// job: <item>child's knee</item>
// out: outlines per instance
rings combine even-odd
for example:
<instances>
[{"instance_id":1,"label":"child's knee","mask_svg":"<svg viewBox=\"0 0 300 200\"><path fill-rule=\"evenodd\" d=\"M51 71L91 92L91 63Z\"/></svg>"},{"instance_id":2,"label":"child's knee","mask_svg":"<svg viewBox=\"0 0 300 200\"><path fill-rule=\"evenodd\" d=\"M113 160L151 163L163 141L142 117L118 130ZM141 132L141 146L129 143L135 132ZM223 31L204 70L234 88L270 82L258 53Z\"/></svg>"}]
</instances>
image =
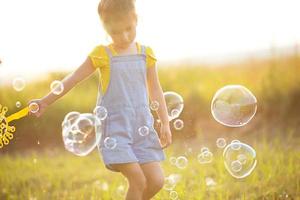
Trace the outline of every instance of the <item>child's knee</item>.
<instances>
[{"instance_id":1,"label":"child's knee","mask_svg":"<svg viewBox=\"0 0 300 200\"><path fill-rule=\"evenodd\" d=\"M147 181L145 177L146 176L140 175L136 176L133 177L129 178L128 177L129 184L130 186L135 188L136 189L140 191L144 191L147 186Z\"/></svg>"},{"instance_id":2,"label":"child's knee","mask_svg":"<svg viewBox=\"0 0 300 200\"><path fill-rule=\"evenodd\" d=\"M147 181L147 187L148 187L152 190L159 191L164 185L164 176L156 176L149 178Z\"/></svg>"}]
</instances>

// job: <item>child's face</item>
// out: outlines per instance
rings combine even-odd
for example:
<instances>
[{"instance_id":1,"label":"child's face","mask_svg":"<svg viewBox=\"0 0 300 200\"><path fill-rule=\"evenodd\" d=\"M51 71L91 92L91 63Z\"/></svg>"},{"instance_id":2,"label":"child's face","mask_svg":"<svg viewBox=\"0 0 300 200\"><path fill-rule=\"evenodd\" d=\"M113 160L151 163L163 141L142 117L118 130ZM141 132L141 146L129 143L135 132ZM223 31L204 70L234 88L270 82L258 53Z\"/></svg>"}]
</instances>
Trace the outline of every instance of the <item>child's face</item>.
<instances>
[{"instance_id":1,"label":"child's face","mask_svg":"<svg viewBox=\"0 0 300 200\"><path fill-rule=\"evenodd\" d=\"M113 41L114 45L115 45L119 48L125 48L129 46L134 40L136 36L136 31L137 19L136 14L132 13L130 13L125 17L120 20L116 21L115 21L107 25L106 26L106 30L111 37Z\"/></svg>"}]
</instances>

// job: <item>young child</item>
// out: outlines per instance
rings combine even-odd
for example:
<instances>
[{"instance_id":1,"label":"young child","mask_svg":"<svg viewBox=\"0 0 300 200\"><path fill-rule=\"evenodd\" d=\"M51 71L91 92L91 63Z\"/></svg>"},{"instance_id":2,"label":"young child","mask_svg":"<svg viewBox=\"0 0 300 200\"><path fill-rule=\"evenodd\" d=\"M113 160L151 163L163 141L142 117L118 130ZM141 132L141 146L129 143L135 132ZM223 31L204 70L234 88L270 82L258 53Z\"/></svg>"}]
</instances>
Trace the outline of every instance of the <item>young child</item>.
<instances>
[{"instance_id":1,"label":"young child","mask_svg":"<svg viewBox=\"0 0 300 200\"><path fill-rule=\"evenodd\" d=\"M140 44L135 41L136 34L137 18L135 7L135 0L102 0L99 5L98 10L103 26L106 31L112 39L112 43L106 46L102 45L97 46L89 55L83 64L75 71L63 79L64 91L59 95L55 95L51 93L40 99L33 100L29 103L36 102L39 106L39 111L33 114L38 117L44 112L47 107L70 90L78 83L93 73L96 69L100 70L101 76L100 77L101 85L99 92L97 104L105 107L108 112L108 116L104 123L104 131L99 145L98 146L106 167L111 170L120 172L127 178L129 185L126 199L131 200L142 200L150 199L163 187L164 181L163 171L159 162L165 159L163 149L171 144L171 134L167 112L166 104L163 96L163 92L159 82L156 66L156 60L150 47L146 47ZM160 104L157 112L161 122L159 138L153 126L154 121L149 108L149 96L152 101L156 101ZM115 149L107 149L104 144L104 139L109 136L114 137L117 141L117 145ZM149 134L146 136L141 136L137 130L143 126L149 127Z\"/></svg>"}]
</instances>

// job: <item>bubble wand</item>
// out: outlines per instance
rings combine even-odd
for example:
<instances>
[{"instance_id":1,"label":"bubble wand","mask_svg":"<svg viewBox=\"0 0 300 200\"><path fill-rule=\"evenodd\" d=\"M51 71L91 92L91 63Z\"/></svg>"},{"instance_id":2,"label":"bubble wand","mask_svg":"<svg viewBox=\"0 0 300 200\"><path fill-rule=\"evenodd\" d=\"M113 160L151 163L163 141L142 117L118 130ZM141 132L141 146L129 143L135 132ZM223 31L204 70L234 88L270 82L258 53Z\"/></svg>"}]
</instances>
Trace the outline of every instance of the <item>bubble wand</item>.
<instances>
[{"instance_id":1,"label":"bubble wand","mask_svg":"<svg viewBox=\"0 0 300 200\"><path fill-rule=\"evenodd\" d=\"M30 107L26 107L19 111L7 117L5 117L6 114L8 110L9 109L5 106L2 107L1 103L0 105L0 147L1 149L4 145L8 145L10 140L14 139L13 138L13 133L14 133L16 129L15 126L10 126L9 123L15 120L17 120L24 117L28 115L30 111Z\"/></svg>"}]
</instances>

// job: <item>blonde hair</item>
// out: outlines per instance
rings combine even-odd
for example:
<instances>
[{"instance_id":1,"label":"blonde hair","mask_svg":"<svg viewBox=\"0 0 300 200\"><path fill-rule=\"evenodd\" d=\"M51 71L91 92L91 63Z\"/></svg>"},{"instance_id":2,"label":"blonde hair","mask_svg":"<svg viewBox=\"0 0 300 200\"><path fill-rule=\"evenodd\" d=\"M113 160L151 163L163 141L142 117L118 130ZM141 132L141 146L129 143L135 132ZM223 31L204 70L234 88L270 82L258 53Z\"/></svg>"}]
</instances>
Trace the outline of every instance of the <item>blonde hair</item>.
<instances>
[{"instance_id":1,"label":"blonde hair","mask_svg":"<svg viewBox=\"0 0 300 200\"><path fill-rule=\"evenodd\" d=\"M112 22L117 21L130 13L132 13L136 14L135 4L135 0L101 0L98 7L98 13L103 24L104 25L106 25Z\"/></svg>"}]
</instances>

